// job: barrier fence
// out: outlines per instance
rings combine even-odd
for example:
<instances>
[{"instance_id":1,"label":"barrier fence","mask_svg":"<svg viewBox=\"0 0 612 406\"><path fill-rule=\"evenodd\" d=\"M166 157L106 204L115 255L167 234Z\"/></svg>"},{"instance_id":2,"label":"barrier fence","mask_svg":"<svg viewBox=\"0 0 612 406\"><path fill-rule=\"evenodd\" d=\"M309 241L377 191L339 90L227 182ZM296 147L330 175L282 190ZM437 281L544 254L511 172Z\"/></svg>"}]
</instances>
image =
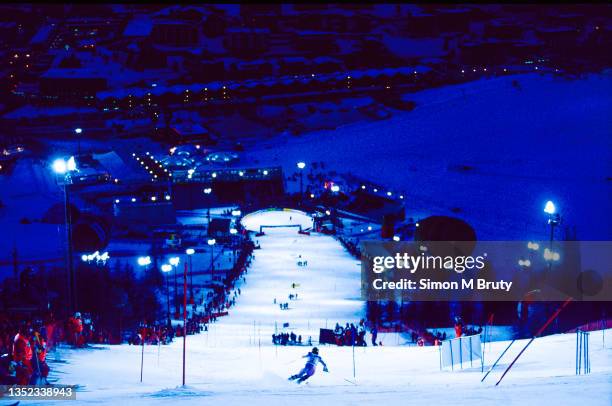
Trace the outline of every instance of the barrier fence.
<instances>
[{"instance_id":1,"label":"barrier fence","mask_svg":"<svg viewBox=\"0 0 612 406\"><path fill-rule=\"evenodd\" d=\"M464 363L470 362L470 367L473 367L473 362L476 360L480 360L481 371L484 368L482 352L482 348L481 335L477 335L465 336L443 341L439 351L440 355L440 370L450 366L454 372L454 366L457 365L462 369Z\"/></svg>"},{"instance_id":2,"label":"barrier fence","mask_svg":"<svg viewBox=\"0 0 612 406\"><path fill-rule=\"evenodd\" d=\"M580 330L576 330L576 375L579 375L583 373L586 374L590 373L591 367L590 368L589 345L589 337L590 333Z\"/></svg>"}]
</instances>

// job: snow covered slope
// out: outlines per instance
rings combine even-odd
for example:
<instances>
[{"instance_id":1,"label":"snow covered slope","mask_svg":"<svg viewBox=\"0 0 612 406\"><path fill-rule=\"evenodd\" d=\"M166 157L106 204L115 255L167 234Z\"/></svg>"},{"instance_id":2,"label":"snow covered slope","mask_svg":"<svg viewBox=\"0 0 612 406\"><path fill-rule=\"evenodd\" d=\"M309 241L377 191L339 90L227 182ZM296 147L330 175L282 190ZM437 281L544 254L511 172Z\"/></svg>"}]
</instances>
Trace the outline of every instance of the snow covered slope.
<instances>
[{"instance_id":1,"label":"snow covered slope","mask_svg":"<svg viewBox=\"0 0 612 406\"><path fill-rule=\"evenodd\" d=\"M230 316L221 319L215 327L223 338L215 344L235 345L261 341L263 345L271 345L271 334L282 331L294 331L296 335L302 335L305 341L309 335L314 340L318 339L319 328L332 327L337 323L358 322L364 315L364 305L360 298L360 263L349 255L333 237L316 234L308 235L299 234L296 228L265 228L265 235L254 238L261 248L255 251L255 259L246 277L246 285L239 285L242 293L235 308L230 310ZM305 214L297 211L261 211L245 216L244 223L246 228L259 230L259 225L277 225L300 224L305 228L312 227L312 219ZM289 310L280 310L280 303L288 303ZM289 300L289 294L297 294L297 300ZM297 266L302 261L307 261L307 266ZM282 328L284 323L289 323L287 330Z\"/></svg>"},{"instance_id":2,"label":"snow covered slope","mask_svg":"<svg viewBox=\"0 0 612 406\"><path fill-rule=\"evenodd\" d=\"M455 372L439 371L439 356L437 347L369 347L355 349L356 376L353 380L352 349L348 347L321 347L321 354L331 371L327 375L319 369L308 384L300 386L286 381L286 377L302 368L304 347L278 347L236 344L221 347L214 345L225 339L220 335L223 328L219 324L207 333L188 337L187 374L187 388L181 388L181 356L182 344L180 340L167 347L145 346L143 383L139 382L141 348L136 346L102 347L78 351L64 350L61 355L69 360L67 364L51 364L63 382L86 385L83 391L77 393L77 404L151 405L166 404L209 405L313 405L395 404L524 405L540 405L544 402L557 405L609 405L612 400L610 389L612 377L612 330L606 330L606 348L602 344L602 331L591 333L591 352L592 374L575 376L575 334L547 336L536 340L498 387L493 386L504 369L526 342L522 340L516 343L484 383L480 383L480 366ZM486 365L499 356L508 343L495 341L485 355ZM51 405L64 403L43 401L29 404Z\"/></svg>"},{"instance_id":3,"label":"snow covered slope","mask_svg":"<svg viewBox=\"0 0 612 406\"><path fill-rule=\"evenodd\" d=\"M586 376L575 376L575 334L557 335L537 339L518 362L499 387L494 386L504 369L525 344L524 340L515 343L485 383L480 383L480 364L475 362L474 367L454 372L440 371L438 347L377 346L353 349L349 347L320 346L321 355L330 368L330 373L317 372L306 384L300 386L285 379L302 368L307 347L269 345L275 322L287 322L298 332L316 332L320 326L335 321L351 321L360 317L363 307L359 299L359 269L356 262L329 236L297 234L296 229L269 229L258 241L261 246L241 288L242 293L228 316L211 325L209 331L187 338L187 388L181 388L181 371L182 339L167 346L146 346L144 350L144 379L140 384L141 346L101 346L80 350L60 349L58 355L68 363L53 363L56 354L49 355L54 376L64 383L86 385L77 395L77 404L105 404L156 405L160 404L217 405L304 405L407 404L482 404L537 405L543 402L559 405L609 405L612 374L612 335L608 329L604 347L601 331L591 333L590 349L592 373ZM290 301L290 310L280 310L272 301L290 293L292 282L299 283L297 301ZM496 342L486 345L485 368L502 353L508 342ZM308 261L308 267L296 267L297 255ZM291 212L262 212L277 218ZM250 219L265 222L272 220L263 217ZM27 404L54 405L45 401ZM353 375L353 354L355 361L355 379Z\"/></svg>"}]
</instances>

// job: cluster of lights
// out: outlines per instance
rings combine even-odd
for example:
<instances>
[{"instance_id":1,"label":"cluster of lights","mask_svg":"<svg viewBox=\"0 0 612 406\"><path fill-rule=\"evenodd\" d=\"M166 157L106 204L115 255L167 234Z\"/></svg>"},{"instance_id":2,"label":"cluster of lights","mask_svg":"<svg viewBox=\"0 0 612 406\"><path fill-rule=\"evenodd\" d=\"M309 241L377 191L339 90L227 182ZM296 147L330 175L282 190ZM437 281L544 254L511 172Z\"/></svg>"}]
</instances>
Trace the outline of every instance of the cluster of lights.
<instances>
[{"instance_id":1,"label":"cluster of lights","mask_svg":"<svg viewBox=\"0 0 612 406\"><path fill-rule=\"evenodd\" d=\"M527 247L530 250L536 251L539 250L540 247L538 243L529 241L531 242L528 242Z\"/></svg>"},{"instance_id":2,"label":"cluster of lights","mask_svg":"<svg viewBox=\"0 0 612 406\"><path fill-rule=\"evenodd\" d=\"M386 194L388 197L392 197L393 196L393 192L389 191L387 191ZM361 190L367 190L367 186L365 185L361 185ZM401 194L398 196L400 200L402 200L404 199L404 195L402 194ZM374 193L378 193L378 188L374 188L372 189Z\"/></svg>"},{"instance_id":3,"label":"cluster of lights","mask_svg":"<svg viewBox=\"0 0 612 406\"><path fill-rule=\"evenodd\" d=\"M147 266L151 264L152 262L150 256L142 256L144 257L139 257L137 260L138 265L141 266Z\"/></svg>"},{"instance_id":4,"label":"cluster of lights","mask_svg":"<svg viewBox=\"0 0 612 406\"><path fill-rule=\"evenodd\" d=\"M544 259L548 261L558 261L560 258L560 254L547 248L546 248L543 255Z\"/></svg>"},{"instance_id":5,"label":"cluster of lights","mask_svg":"<svg viewBox=\"0 0 612 406\"><path fill-rule=\"evenodd\" d=\"M144 157L139 157L136 153L132 153L132 157L143 166L143 167L151 176L151 181L156 181L160 178L165 176L172 177L167 168L164 168L163 164L147 151Z\"/></svg>"},{"instance_id":6,"label":"cluster of lights","mask_svg":"<svg viewBox=\"0 0 612 406\"><path fill-rule=\"evenodd\" d=\"M72 155L68 160L62 159L64 158L59 158L53 161L52 166L53 171L57 174L64 175L70 172L78 171L75 159Z\"/></svg>"},{"instance_id":7,"label":"cluster of lights","mask_svg":"<svg viewBox=\"0 0 612 406\"><path fill-rule=\"evenodd\" d=\"M531 265L531 261L528 259L522 260L524 259L519 259L518 264L519 266L524 267L530 267Z\"/></svg>"},{"instance_id":8,"label":"cluster of lights","mask_svg":"<svg viewBox=\"0 0 612 406\"><path fill-rule=\"evenodd\" d=\"M165 194L164 193L163 198L165 201L169 201L171 200L171 196L169 194ZM156 196L150 196L149 199L152 202L156 202L158 199L158 197ZM129 201L133 203L135 203L139 200L135 197L131 197L130 199L129 197ZM114 200L115 204L117 204L121 203L121 199L117 198Z\"/></svg>"},{"instance_id":9,"label":"cluster of lights","mask_svg":"<svg viewBox=\"0 0 612 406\"><path fill-rule=\"evenodd\" d=\"M95 251L94 253L90 254L83 254L80 259L84 262L89 263L94 262L97 264L106 264L106 263L110 257L108 252L104 252L101 255L99 251Z\"/></svg>"}]
</instances>

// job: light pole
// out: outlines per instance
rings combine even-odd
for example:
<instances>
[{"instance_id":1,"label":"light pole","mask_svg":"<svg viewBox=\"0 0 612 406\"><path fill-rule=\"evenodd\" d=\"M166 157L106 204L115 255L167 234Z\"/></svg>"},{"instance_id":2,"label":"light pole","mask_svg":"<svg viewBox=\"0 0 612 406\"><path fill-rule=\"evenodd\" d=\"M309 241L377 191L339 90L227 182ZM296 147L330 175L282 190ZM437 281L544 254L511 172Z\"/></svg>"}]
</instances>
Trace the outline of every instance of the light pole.
<instances>
[{"instance_id":1,"label":"light pole","mask_svg":"<svg viewBox=\"0 0 612 406\"><path fill-rule=\"evenodd\" d=\"M216 244L216 240L213 238L209 239L208 239L207 243L211 248L211 265L210 263L211 271L211 278L215 279L214 278L214 245Z\"/></svg>"},{"instance_id":2,"label":"light pole","mask_svg":"<svg viewBox=\"0 0 612 406\"><path fill-rule=\"evenodd\" d=\"M52 169L56 175L61 175L63 182L65 217L66 238L67 242L68 282L68 313L72 314L77 307L76 292L76 279L74 270L73 257L72 228L69 186L72 182L70 173L78 170L76 164L74 157L71 157L67 160L60 158L54 160L52 164Z\"/></svg>"},{"instance_id":3,"label":"light pole","mask_svg":"<svg viewBox=\"0 0 612 406\"><path fill-rule=\"evenodd\" d=\"M195 252L195 249L191 248L187 248L185 252L189 259L189 264L190 284L190 294L191 300L194 300L193 283L193 277L192 260L192 256Z\"/></svg>"},{"instance_id":4,"label":"light pole","mask_svg":"<svg viewBox=\"0 0 612 406\"><path fill-rule=\"evenodd\" d=\"M297 163L297 166L299 170L300 178L300 206L303 202L303 171L306 166L305 162L301 161Z\"/></svg>"},{"instance_id":5,"label":"light pole","mask_svg":"<svg viewBox=\"0 0 612 406\"><path fill-rule=\"evenodd\" d=\"M210 187L206 187L208 188L204 188L204 194L207 195L207 217L208 225L210 225L211 218L210 211L210 200L209 202L210 195L212 192L212 188Z\"/></svg>"},{"instance_id":6,"label":"light pole","mask_svg":"<svg viewBox=\"0 0 612 406\"><path fill-rule=\"evenodd\" d=\"M82 128L75 128L74 131L77 137L77 143L78 147L77 148L77 154L79 155L81 154L80 143L80 139L81 139L80 135L81 135L83 131Z\"/></svg>"},{"instance_id":7,"label":"light pole","mask_svg":"<svg viewBox=\"0 0 612 406\"><path fill-rule=\"evenodd\" d=\"M235 267L237 262L236 253L236 247L237 245L236 236L238 232L236 228L232 228L228 231L230 231L231 237L231 241L233 253L233 267Z\"/></svg>"},{"instance_id":8,"label":"light pole","mask_svg":"<svg viewBox=\"0 0 612 406\"><path fill-rule=\"evenodd\" d=\"M168 326L172 325L171 324L170 309L170 291L169 280L169 276L167 275L166 277L166 281L167 303L167 308ZM168 274L172 269L172 266L168 264L164 264L161 266L161 270L163 273Z\"/></svg>"},{"instance_id":9,"label":"light pole","mask_svg":"<svg viewBox=\"0 0 612 406\"><path fill-rule=\"evenodd\" d=\"M178 257L171 257L169 260L170 265L174 268L174 284L175 289L174 293L173 300L175 304L175 313L179 315L179 306L177 298L178 292L178 283L177 268L180 262L180 258Z\"/></svg>"},{"instance_id":10,"label":"light pole","mask_svg":"<svg viewBox=\"0 0 612 406\"><path fill-rule=\"evenodd\" d=\"M550 232L549 249L551 253L553 253L553 249L554 231L556 226L560 224L561 220L560 216L557 212L556 205L550 200L545 203L544 211L548 216L548 223L550 226ZM552 259L548 261L548 269L550 273L552 264Z\"/></svg>"}]
</instances>

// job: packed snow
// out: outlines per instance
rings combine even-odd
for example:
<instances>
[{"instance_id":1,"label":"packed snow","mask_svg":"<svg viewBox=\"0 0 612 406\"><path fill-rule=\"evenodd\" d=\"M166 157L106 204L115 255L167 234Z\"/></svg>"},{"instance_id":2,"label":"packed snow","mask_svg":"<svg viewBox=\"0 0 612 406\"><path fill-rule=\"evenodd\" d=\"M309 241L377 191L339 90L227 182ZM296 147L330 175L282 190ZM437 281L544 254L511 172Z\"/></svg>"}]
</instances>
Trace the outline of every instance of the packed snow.
<instances>
[{"instance_id":1,"label":"packed snow","mask_svg":"<svg viewBox=\"0 0 612 406\"><path fill-rule=\"evenodd\" d=\"M77 392L77 403L149 405L174 403L189 404L309 405L315 402L322 405L427 403L432 404L537 404L540 398L561 405L572 404L609 405L611 400L609 388L612 377L612 358L610 330L591 333L591 375L575 376L575 334L551 336L537 339L498 387L493 386L507 365L527 342L522 340L514 344L485 383L480 383L481 365L476 361L472 367L454 371L440 370L439 347L402 346L392 334L380 334L384 345L376 347L348 347L320 346L320 353L331 371L326 374L319 368L314 376L301 386L287 381L287 377L301 369L308 346L272 346L271 336L285 321L297 334L312 335L315 346L318 329L339 322L356 321L363 316L363 302L359 300L359 265L331 236L298 234L295 228L275 228L256 238L261 248L255 251L255 258L244 283L238 285L242 291L234 308L202 334L187 337L186 387L181 387L182 338L167 346L144 346L143 380L140 384L141 346L99 346L78 350L61 348L49 356L53 376L60 378L61 383L83 385ZM287 211L257 212L250 220L254 223L285 222L301 213ZM501 341L485 345L485 371L509 343ZM280 310L273 300L283 299L292 291L298 292L298 300L290 301L289 310ZM309 262L306 267L298 267L297 262L300 255ZM300 284L295 290L290 287L292 283ZM54 363L56 357L67 362Z\"/></svg>"}]
</instances>

